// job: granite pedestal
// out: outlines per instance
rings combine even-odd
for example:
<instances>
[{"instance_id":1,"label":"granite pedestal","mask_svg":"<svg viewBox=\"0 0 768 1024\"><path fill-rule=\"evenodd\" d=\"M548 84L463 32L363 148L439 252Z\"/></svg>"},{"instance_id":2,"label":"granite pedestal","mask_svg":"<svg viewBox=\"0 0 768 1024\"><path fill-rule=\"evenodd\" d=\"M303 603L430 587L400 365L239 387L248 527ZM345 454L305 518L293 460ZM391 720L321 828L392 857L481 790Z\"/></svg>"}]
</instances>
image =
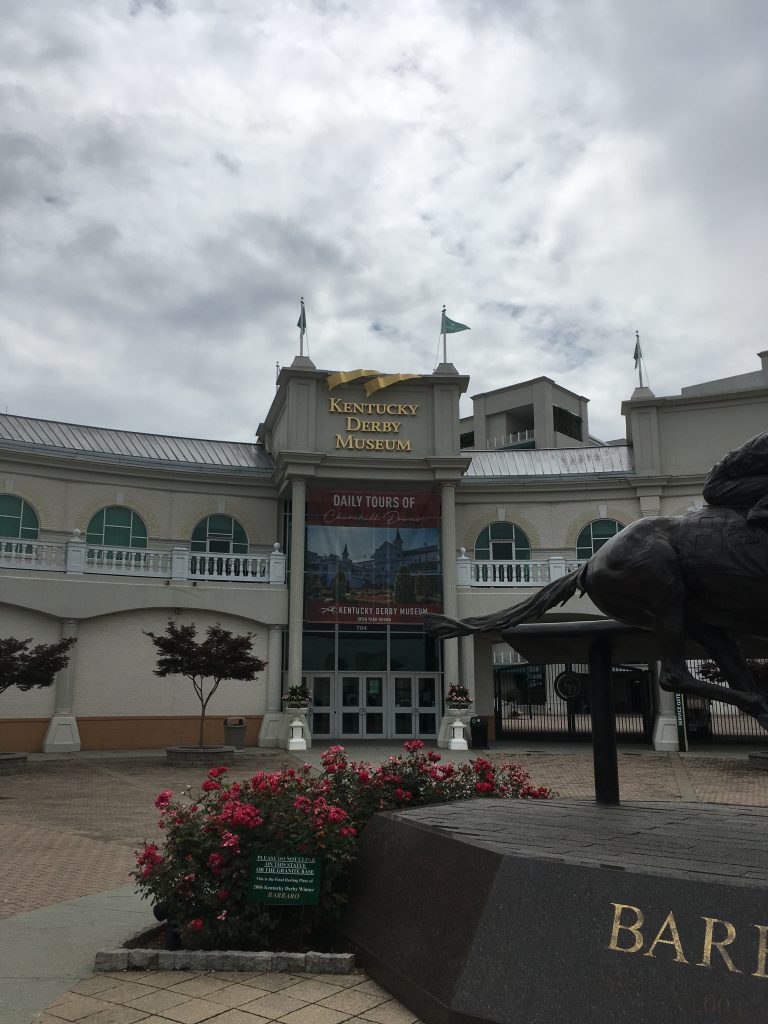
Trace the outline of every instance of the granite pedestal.
<instances>
[{"instance_id":1,"label":"granite pedestal","mask_svg":"<svg viewBox=\"0 0 768 1024\"><path fill-rule=\"evenodd\" d=\"M480 1022L535 1024L658 1024L669 1021L754 1024L768 1015L768 810L754 808L655 802L603 808L590 802L479 800L375 816L363 831L350 904L342 926L371 975L429 1024L466 1024Z\"/></svg>"}]
</instances>

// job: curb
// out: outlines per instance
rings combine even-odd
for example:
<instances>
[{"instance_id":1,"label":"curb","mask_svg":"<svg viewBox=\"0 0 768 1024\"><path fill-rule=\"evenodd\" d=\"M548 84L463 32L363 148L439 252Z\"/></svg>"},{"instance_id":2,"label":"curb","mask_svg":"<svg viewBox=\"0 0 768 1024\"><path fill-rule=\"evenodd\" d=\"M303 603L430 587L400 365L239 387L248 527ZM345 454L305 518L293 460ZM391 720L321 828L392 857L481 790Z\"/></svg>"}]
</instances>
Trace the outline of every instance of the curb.
<instances>
[{"instance_id":1,"label":"curb","mask_svg":"<svg viewBox=\"0 0 768 1024\"><path fill-rule=\"evenodd\" d=\"M339 954L311 952L305 954L286 952L244 952L193 950L172 951L151 949L123 949L96 952L94 968L95 972L117 972L131 970L149 970L238 971L260 973L280 972L330 974L351 974L355 969L355 955L350 953Z\"/></svg>"}]
</instances>

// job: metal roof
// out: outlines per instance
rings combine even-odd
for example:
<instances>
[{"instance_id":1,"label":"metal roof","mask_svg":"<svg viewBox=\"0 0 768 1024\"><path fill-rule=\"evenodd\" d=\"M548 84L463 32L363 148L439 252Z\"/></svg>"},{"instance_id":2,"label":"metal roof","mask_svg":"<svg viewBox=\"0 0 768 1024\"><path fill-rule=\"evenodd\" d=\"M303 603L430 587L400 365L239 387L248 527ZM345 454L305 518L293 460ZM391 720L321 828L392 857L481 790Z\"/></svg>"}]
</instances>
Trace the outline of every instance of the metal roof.
<instances>
[{"instance_id":1,"label":"metal roof","mask_svg":"<svg viewBox=\"0 0 768 1024\"><path fill-rule=\"evenodd\" d=\"M246 443L178 437L79 425L0 413L0 449L31 450L79 458L90 458L150 465L160 464L188 468L194 467L235 471L250 471L260 475L272 474L273 463L262 446Z\"/></svg>"},{"instance_id":2,"label":"metal roof","mask_svg":"<svg viewBox=\"0 0 768 1024\"><path fill-rule=\"evenodd\" d=\"M613 445L562 449L488 450L463 452L472 459L465 478L518 478L522 477L551 478L604 475L634 474L630 448L626 445Z\"/></svg>"}]
</instances>

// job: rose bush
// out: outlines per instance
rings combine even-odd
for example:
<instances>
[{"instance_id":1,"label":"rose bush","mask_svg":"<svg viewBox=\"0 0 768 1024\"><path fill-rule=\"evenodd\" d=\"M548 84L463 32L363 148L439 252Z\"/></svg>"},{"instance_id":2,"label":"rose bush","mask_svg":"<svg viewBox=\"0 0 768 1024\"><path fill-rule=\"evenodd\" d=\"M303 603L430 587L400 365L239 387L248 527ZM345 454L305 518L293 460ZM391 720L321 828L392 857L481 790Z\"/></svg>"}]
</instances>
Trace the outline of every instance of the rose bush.
<instances>
[{"instance_id":1,"label":"rose bush","mask_svg":"<svg viewBox=\"0 0 768 1024\"><path fill-rule=\"evenodd\" d=\"M440 753L424 751L421 740L405 742L405 755L393 756L378 766L349 760L343 747L333 746L322 755L323 769L318 776L307 763L298 771L293 769L257 774L248 779L229 781L227 767L212 769L198 791L187 788L180 800L166 789L155 799L163 843L147 842L137 856L135 875L139 892L163 908L187 948L232 949L303 948L317 927L337 918L346 899L346 872L355 855L357 835L374 812L477 797L549 799L551 792L544 787L532 787L528 772L515 763L494 764L483 757L459 766L442 760ZM253 853L318 856L322 865L319 906L273 906L248 899L250 860Z\"/></svg>"}]
</instances>

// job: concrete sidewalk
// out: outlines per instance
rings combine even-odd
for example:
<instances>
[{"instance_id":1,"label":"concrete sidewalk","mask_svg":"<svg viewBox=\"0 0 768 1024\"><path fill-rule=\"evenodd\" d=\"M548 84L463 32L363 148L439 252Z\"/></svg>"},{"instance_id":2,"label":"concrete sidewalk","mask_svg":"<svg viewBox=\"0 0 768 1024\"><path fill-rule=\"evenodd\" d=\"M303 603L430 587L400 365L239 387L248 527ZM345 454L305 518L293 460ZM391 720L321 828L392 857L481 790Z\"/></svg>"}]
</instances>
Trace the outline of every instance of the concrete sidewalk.
<instances>
[{"instance_id":1,"label":"concrete sidewalk","mask_svg":"<svg viewBox=\"0 0 768 1024\"><path fill-rule=\"evenodd\" d=\"M82 1021L99 1024L197 1024L213 1019L219 1024L252 1024L276 1020L298 1024L339 1024L343 1021L366 1021L370 1024L411 1024L415 1018L363 975L340 977L296 975L159 974L153 973L89 977L97 948L113 948L155 922L147 904L140 901L127 881L138 845L157 834L154 798L160 790L200 784L206 772L168 767L161 751L34 755L25 773L0 777L0 855L4 877L0 894L0 1024L27 1024L48 1006L40 1024ZM688 754L658 754L643 747L621 747L619 757L622 799L728 803L768 807L768 774L748 764L748 748L708 749ZM457 761L482 754L496 760L519 760L531 772L535 783L553 787L562 799L593 796L591 747L543 745L531 741L442 756ZM251 749L238 753L233 775L320 762L323 745L297 756L278 750ZM377 763L403 749L398 745L345 744L351 758Z\"/></svg>"}]
</instances>

